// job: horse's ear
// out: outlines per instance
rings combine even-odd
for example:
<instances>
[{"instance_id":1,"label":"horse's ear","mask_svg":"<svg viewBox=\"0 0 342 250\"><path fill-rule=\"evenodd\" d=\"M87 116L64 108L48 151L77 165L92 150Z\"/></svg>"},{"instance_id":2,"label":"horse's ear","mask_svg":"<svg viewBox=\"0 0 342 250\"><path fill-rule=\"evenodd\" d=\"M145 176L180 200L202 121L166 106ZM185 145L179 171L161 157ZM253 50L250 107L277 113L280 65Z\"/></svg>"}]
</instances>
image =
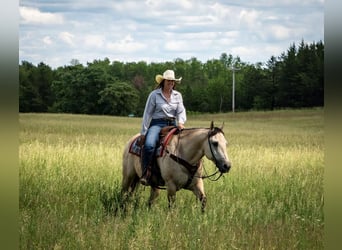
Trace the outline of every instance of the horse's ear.
<instances>
[{"instance_id":1,"label":"horse's ear","mask_svg":"<svg viewBox=\"0 0 342 250\"><path fill-rule=\"evenodd\" d=\"M221 128L219 129L223 130L224 124L224 123L223 121Z\"/></svg>"},{"instance_id":2,"label":"horse's ear","mask_svg":"<svg viewBox=\"0 0 342 250\"><path fill-rule=\"evenodd\" d=\"M214 123L215 122L211 121L210 130L213 130L214 128Z\"/></svg>"}]
</instances>

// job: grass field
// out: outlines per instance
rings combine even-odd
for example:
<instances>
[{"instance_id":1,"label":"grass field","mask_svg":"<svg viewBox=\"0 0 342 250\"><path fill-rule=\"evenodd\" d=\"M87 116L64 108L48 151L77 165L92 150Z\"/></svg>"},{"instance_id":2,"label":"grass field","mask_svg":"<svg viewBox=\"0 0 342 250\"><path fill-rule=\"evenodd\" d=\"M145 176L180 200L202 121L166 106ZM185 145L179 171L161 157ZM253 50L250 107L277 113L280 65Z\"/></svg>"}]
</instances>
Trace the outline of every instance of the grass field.
<instances>
[{"instance_id":1,"label":"grass field","mask_svg":"<svg viewBox=\"0 0 342 250\"><path fill-rule=\"evenodd\" d=\"M200 205L190 191L182 190L177 193L176 207L170 211L167 207L166 191L162 192L155 205L150 210L146 205L149 189L140 186L126 214L114 214L110 208L116 205L121 182L121 166L123 147L127 140L140 130L141 118L55 114L20 114L19 155L19 163L20 249L227 249L323 249L324 216L323 211L324 139L324 111L320 109L288 110L268 112L247 112L231 114L195 115L188 117L187 127L209 127L211 119L218 125L225 121L224 132L229 143L228 152L233 165L231 171L216 182L205 180L205 189L208 200L206 213L201 214ZM213 172L215 167L210 161L205 160L204 165L209 173Z\"/></svg>"}]
</instances>

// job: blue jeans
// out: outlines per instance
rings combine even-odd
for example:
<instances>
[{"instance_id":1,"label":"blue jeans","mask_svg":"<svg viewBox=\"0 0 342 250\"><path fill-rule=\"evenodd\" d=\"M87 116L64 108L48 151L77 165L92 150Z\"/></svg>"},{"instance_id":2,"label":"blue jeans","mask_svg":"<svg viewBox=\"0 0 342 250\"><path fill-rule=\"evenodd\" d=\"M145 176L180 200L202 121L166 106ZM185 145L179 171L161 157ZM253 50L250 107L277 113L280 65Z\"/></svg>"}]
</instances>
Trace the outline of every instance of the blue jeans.
<instances>
[{"instance_id":1,"label":"blue jeans","mask_svg":"<svg viewBox=\"0 0 342 250\"><path fill-rule=\"evenodd\" d=\"M145 143L143 148L142 161L142 165L143 175L146 170L148 166L152 164L152 162L159 139L159 134L162 128L168 126L176 126L176 122L175 121L171 121L160 119L152 119L151 123L146 135L145 139Z\"/></svg>"}]
</instances>

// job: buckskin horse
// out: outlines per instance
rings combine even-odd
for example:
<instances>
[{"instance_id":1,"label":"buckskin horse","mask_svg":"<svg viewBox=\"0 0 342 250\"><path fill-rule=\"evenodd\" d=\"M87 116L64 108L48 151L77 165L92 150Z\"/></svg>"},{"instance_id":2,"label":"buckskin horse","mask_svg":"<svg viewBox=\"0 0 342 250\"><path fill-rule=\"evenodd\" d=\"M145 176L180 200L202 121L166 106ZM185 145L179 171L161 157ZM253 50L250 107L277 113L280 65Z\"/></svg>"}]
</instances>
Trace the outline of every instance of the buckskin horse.
<instances>
[{"instance_id":1,"label":"buckskin horse","mask_svg":"<svg viewBox=\"0 0 342 250\"><path fill-rule=\"evenodd\" d=\"M150 186L151 190L148 203L150 207L154 201L158 196L162 187L167 190L167 195L170 208L176 200L176 192L183 188L192 191L200 201L202 211L205 211L206 201L206 196L204 190L202 170L203 170L202 159L204 155L215 164L221 175L228 172L231 168L231 164L227 152L227 142L224 135L223 128L214 127L214 123L212 121L210 128L191 128L178 131L178 135L173 135L163 149L162 155L156 158L152 173L150 180ZM123 155L123 167L122 172L123 176L122 183L122 193L126 198L132 195L138 184L142 173L141 168L140 156L134 154L130 151L132 144L139 137L139 133L130 139L125 147Z\"/></svg>"}]
</instances>

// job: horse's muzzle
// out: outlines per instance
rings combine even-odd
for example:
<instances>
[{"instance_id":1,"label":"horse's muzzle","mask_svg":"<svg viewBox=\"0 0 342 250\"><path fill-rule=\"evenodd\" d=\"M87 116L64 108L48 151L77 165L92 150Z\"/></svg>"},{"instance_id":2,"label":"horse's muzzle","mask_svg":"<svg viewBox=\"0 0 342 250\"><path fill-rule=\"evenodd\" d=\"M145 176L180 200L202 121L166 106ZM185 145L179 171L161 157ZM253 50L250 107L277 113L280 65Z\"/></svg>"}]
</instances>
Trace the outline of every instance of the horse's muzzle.
<instances>
[{"instance_id":1,"label":"horse's muzzle","mask_svg":"<svg viewBox=\"0 0 342 250\"><path fill-rule=\"evenodd\" d=\"M229 172L230 168L231 168L231 164L230 162L226 162L219 167L219 170L221 173L225 173Z\"/></svg>"}]
</instances>

